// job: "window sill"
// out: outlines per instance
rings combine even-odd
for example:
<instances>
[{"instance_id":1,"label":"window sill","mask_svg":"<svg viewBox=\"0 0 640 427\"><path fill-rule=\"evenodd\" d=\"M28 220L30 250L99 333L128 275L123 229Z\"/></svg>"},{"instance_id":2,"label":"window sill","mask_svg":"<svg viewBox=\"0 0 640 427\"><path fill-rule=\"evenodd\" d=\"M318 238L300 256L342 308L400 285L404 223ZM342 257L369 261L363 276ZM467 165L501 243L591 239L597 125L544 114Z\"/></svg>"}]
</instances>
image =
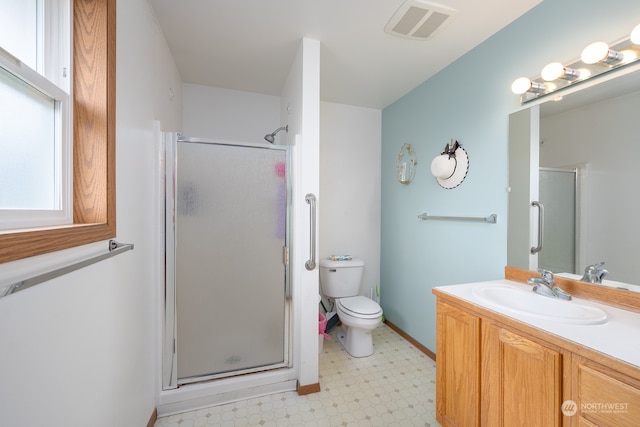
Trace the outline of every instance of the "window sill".
<instances>
[{"instance_id":1,"label":"window sill","mask_svg":"<svg viewBox=\"0 0 640 427\"><path fill-rule=\"evenodd\" d=\"M8 262L82 245L110 239L115 237L115 224L103 223L90 223L88 224L76 224L38 229L18 230L7 230L0 233L0 263Z\"/></svg>"}]
</instances>

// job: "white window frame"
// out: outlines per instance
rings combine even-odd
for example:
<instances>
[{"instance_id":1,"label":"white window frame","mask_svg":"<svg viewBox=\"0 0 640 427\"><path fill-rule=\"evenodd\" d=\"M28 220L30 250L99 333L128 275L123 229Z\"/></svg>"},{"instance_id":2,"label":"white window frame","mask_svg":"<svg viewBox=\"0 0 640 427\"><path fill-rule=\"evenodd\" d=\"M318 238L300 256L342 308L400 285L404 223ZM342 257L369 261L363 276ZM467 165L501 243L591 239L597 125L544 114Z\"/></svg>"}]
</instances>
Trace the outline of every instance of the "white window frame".
<instances>
[{"instance_id":1,"label":"white window frame","mask_svg":"<svg viewBox=\"0 0 640 427\"><path fill-rule=\"evenodd\" d=\"M70 63L72 48L71 1L61 0L38 0L38 46L36 71L32 69L0 46L0 66L15 77L52 100L55 106L54 118L55 128L54 143L56 167L55 184L60 190L56 210L12 210L0 209L0 230L7 230L73 224L73 166L72 127L72 98L71 89L72 73ZM59 29L67 28L66 33Z\"/></svg>"}]
</instances>

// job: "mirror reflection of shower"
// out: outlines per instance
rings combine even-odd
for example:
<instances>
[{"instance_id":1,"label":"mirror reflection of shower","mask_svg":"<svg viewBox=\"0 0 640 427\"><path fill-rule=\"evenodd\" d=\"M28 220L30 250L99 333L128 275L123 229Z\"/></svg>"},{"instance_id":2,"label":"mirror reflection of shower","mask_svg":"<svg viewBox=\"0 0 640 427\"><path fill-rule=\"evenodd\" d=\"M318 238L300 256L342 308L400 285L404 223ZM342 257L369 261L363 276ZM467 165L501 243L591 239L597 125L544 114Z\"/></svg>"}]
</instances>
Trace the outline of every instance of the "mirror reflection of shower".
<instances>
[{"instance_id":1,"label":"mirror reflection of shower","mask_svg":"<svg viewBox=\"0 0 640 427\"><path fill-rule=\"evenodd\" d=\"M275 138L276 134L282 130L286 130L284 131L288 133L288 125L282 127L280 127L273 132L264 136L264 139L270 143L273 144L275 143Z\"/></svg>"}]
</instances>

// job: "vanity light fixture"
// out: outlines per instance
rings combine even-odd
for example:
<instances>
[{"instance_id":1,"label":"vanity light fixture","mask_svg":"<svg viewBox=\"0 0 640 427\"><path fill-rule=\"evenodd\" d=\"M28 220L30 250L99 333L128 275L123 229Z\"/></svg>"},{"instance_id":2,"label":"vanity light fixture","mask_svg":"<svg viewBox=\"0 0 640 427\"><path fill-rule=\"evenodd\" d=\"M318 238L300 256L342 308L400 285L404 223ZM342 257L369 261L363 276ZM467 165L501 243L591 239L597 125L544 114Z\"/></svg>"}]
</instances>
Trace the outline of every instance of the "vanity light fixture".
<instances>
[{"instance_id":1,"label":"vanity light fixture","mask_svg":"<svg viewBox=\"0 0 640 427\"><path fill-rule=\"evenodd\" d=\"M512 92L519 95L522 104L548 95L570 86L604 74L636 62L640 61L640 24L634 27L629 36L611 44L600 41L591 44L584 48L579 58L566 64L555 62L547 64L542 70L540 76L531 79L524 77L516 79L511 86Z\"/></svg>"}]
</instances>

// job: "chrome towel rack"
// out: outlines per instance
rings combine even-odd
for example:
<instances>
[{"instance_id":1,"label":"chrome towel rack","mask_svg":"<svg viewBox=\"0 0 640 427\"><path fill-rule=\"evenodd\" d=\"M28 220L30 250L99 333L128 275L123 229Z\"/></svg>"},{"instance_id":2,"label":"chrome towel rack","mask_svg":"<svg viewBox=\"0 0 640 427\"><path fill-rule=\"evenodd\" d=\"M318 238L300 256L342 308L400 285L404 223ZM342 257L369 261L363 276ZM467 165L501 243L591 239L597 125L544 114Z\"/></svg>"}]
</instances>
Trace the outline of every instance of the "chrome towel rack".
<instances>
[{"instance_id":1,"label":"chrome towel rack","mask_svg":"<svg viewBox=\"0 0 640 427\"><path fill-rule=\"evenodd\" d=\"M429 215L426 213L421 214L417 217L422 220L444 220L467 221L474 221L485 222L494 224L497 223L497 214L492 214L488 216L484 217L472 217L450 216L439 216Z\"/></svg>"},{"instance_id":2,"label":"chrome towel rack","mask_svg":"<svg viewBox=\"0 0 640 427\"><path fill-rule=\"evenodd\" d=\"M120 243L114 240L110 240L108 244L108 252L50 271L12 284L6 287L0 289L0 298L4 297L58 277L85 267L103 260L133 249L135 245Z\"/></svg>"}]
</instances>

